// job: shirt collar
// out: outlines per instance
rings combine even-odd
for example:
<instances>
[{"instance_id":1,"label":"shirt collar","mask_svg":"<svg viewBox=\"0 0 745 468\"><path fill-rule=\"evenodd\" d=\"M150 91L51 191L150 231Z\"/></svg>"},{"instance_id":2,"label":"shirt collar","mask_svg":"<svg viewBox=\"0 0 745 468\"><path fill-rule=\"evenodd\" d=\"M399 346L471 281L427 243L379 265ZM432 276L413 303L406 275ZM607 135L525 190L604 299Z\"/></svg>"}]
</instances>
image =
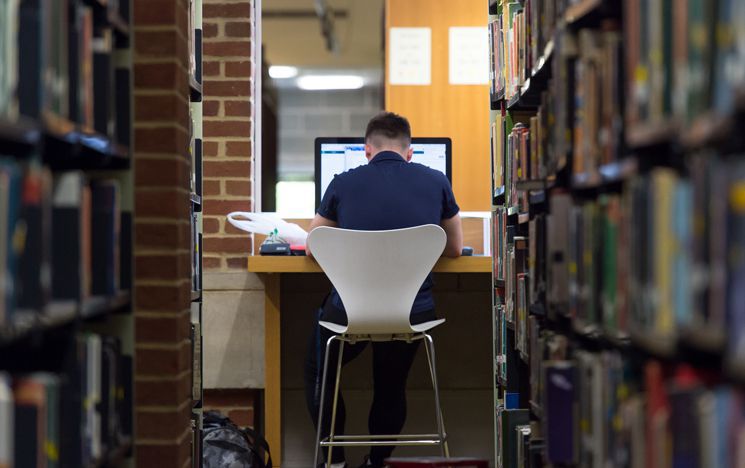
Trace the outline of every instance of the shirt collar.
<instances>
[{"instance_id":1,"label":"shirt collar","mask_svg":"<svg viewBox=\"0 0 745 468\"><path fill-rule=\"evenodd\" d=\"M399 154L393 151L381 151L374 156L370 162L375 163L386 161L390 161L405 162L407 161Z\"/></svg>"}]
</instances>

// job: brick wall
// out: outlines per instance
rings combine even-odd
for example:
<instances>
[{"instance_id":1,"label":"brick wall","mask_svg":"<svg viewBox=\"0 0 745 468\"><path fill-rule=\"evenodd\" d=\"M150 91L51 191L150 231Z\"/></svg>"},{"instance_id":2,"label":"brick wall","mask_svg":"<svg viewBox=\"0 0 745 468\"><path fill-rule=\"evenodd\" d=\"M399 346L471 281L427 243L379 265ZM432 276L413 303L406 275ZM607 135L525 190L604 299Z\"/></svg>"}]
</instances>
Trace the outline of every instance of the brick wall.
<instances>
[{"instance_id":1,"label":"brick wall","mask_svg":"<svg viewBox=\"0 0 745 468\"><path fill-rule=\"evenodd\" d=\"M204 394L204 410L216 410L229 417L236 425L255 428L254 404L256 400L257 390L247 389L205 389Z\"/></svg>"},{"instance_id":2,"label":"brick wall","mask_svg":"<svg viewBox=\"0 0 745 468\"><path fill-rule=\"evenodd\" d=\"M134 0L134 90L135 112L134 174L135 192L134 222L135 230L135 353L136 467L183 468L191 464L190 325L190 275L189 178L190 166L188 125L189 113L187 30L188 0Z\"/></svg>"},{"instance_id":3,"label":"brick wall","mask_svg":"<svg viewBox=\"0 0 745 468\"><path fill-rule=\"evenodd\" d=\"M204 181L203 192L205 199L203 261L206 270L246 270L251 237L228 224L225 217L230 211L251 211L252 149L251 93L252 89L251 73L253 62L251 55L252 12L253 2L246 0L204 0L204 139Z\"/></svg>"}]
</instances>

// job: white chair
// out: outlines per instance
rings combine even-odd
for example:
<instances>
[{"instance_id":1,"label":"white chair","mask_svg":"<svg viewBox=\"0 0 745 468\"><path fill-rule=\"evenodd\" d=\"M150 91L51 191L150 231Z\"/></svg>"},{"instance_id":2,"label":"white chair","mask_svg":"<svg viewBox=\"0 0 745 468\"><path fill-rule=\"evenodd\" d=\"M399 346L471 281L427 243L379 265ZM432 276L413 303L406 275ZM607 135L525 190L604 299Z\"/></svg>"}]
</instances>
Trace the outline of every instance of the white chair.
<instances>
[{"instance_id":1,"label":"white chair","mask_svg":"<svg viewBox=\"0 0 745 468\"><path fill-rule=\"evenodd\" d=\"M327 341L322 384L314 462L312 466L317 466L320 447L328 447L327 461L331 460L332 448L336 446L372 446L377 445L440 446L444 457L449 455L441 408L435 366L435 352L432 337L425 333L446 320L440 319L414 325L410 325L410 312L417 293L443 251L446 243L446 234L438 225L424 225L418 227L385 231L359 231L319 226L310 233L307 242L311 252L338 292L345 307L348 322L346 326L322 321L318 323L336 334ZM391 435L336 435L334 431L344 343L354 343L358 341L382 341L401 340L409 342L420 339L424 340L429 368L434 388L437 434ZM340 341L329 436L321 441L321 433L330 345L335 340Z\"/></svg>"}]
</instances>

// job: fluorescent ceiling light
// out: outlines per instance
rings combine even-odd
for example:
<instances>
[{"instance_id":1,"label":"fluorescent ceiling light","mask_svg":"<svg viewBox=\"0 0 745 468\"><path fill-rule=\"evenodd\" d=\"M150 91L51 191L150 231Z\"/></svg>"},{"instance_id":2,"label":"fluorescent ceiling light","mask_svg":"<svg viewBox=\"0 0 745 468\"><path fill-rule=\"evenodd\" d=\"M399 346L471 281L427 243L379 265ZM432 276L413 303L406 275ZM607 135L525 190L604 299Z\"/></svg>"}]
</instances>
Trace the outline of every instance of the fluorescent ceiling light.
<instances>
[{"instance_id":1,"label":"fluorescent ceiling light","mask_svg":"<svg viewBox=\"0 0 745 468\"><path fill-rule=\"evenodd\" d=\"M355 89L361 89L364 85L364 81L363 77L355 75L306 75L297 79L297 83L298 87L304 90L332 90Z\"/></svg>"},{"instance_id":2,"label":"fluorescent ceiling light","mask_svg":"<svg viewBox=\"0 0 745 468\"><path fill-rule=\"evenodd\" d=\"M298 68L291 66L275 66L269 66L269 74L271 78L278 79L283 79L294 78L298 73Z\"/></svg>"}]
</instances>

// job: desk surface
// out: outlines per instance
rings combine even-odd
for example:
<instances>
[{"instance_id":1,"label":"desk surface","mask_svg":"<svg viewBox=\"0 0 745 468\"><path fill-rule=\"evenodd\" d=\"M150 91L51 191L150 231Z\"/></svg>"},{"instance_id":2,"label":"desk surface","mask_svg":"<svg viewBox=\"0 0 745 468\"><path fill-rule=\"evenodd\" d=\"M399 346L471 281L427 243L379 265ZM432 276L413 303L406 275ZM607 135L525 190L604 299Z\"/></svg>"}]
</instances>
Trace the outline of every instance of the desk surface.
<instances>
[{"instance_id":1,"label":"desk surface","mask_svg":"<svg viewBox=\"0 0 745 468\"><path fill-rule=\"evenodd\" d=\"M308 257L300 256L252 256L248 258L248 271L258 273L319 273L322 271L316 261ZM432 272L441 273L487 273L491 272L491 257L479 256L467 256L454 259L450 258L440 258L434 267Z\"/></svg>"}]
</instances>

